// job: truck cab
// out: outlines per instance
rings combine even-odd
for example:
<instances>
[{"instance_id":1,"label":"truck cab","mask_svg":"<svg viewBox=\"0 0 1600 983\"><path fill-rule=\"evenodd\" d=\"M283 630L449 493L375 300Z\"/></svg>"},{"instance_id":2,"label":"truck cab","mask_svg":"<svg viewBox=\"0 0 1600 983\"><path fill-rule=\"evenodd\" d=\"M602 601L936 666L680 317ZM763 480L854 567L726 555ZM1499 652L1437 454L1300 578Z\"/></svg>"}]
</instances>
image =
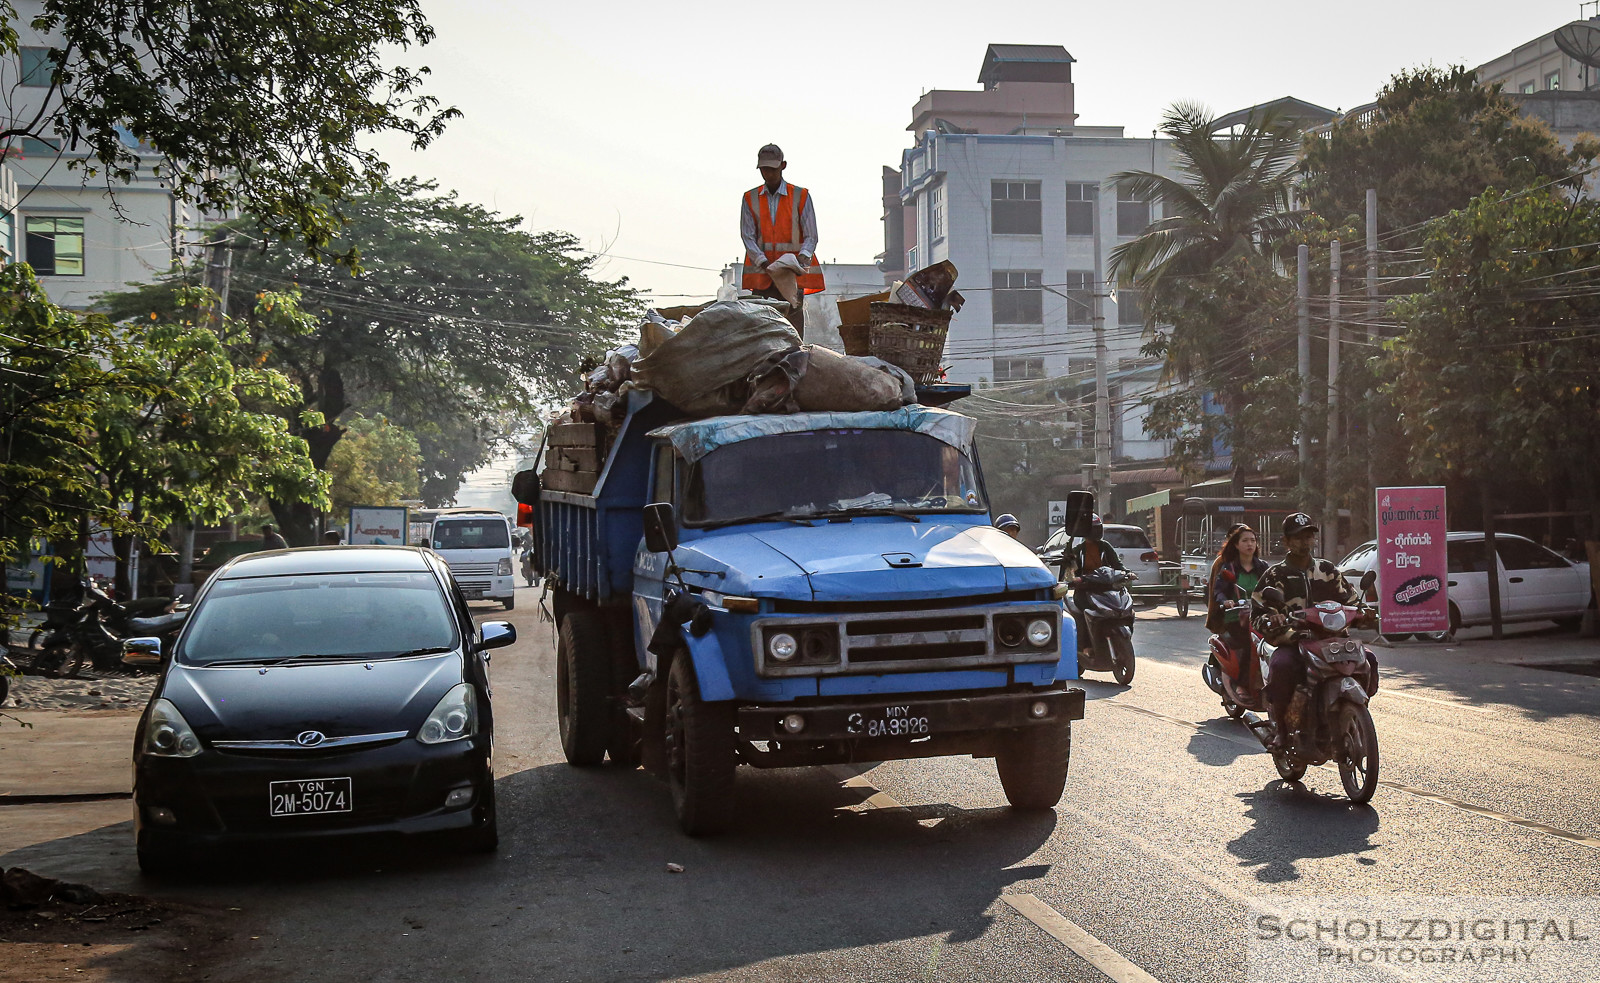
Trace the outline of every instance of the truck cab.
<instances>
[{"instance_id":1,"label":"truck cab","mask_svg":"<svg viewBox=\"0 0 1600 983\"><path fill-rule=\"evenodd\" d=\"M564 750L574 764L638 760L667 779L682 827L692 834L716 831L731 817L733 778L738 766L787 767L957 754L995 758L1007 797L1018 808L1050 808L1061 796L1070 756L1071 720L1083 718L1084 692L1065 684L1078 677L1073 621L1065 617L1055 577L1031 551L991 525L969 417L918 404L890 412L823 413L675 420L646 394L637 394L594 492L593 526L583 524L584 496L546 490L536 509L536 556L557 595L559 712ZM588 564L574 584L574 564Z\"/></svg>"}]
</instances>

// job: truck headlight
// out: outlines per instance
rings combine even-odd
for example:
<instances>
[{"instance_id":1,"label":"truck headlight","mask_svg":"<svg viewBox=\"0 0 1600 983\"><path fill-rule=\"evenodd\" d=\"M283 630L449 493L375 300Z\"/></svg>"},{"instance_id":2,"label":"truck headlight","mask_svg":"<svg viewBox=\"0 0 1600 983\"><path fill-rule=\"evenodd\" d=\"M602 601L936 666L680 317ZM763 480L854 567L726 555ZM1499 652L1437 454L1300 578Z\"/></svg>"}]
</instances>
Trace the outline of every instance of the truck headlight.
<instances>
[{"instance_id":1,"label":"truck headlight","mask_svg":"<svg viewBox=\"0 0 1600 983\"><path fill-rule=\"evenodd\" d=\"M1042 619L1037 619L1030 622L1027 627L1027 639L1031 645L1042 648L1048 645L1054 637L1054 627L1049 621Z\"/></svg>"},{"instance_id":2,"label":"truck headlight","mask_svg":"<svg viewBox=\"0 0 1600 983\"><path fill-rule=\"evenodd\" d=\"M786 632L778 632L770 636L768 640L768 653L775 661L787 663L795 658L799 651L799 643L793 635Z\"/></svg>"},{"instance_id":3,"label":"truck headlight","mask_svg":"<svg viewBox=\"0 0 1600 983\"><path fill-rule=\"evenodd\" d=\"M1023 617L1013 616L996 617L994 624L995 635L1000 644L1008 648L1014 648L1021 644L1026 633L1025 622Z\"/></svg>"},{"instance_id":4,"label":"truck headlight","mask_svg":"<svg viewBox=\"0 0 1600 983\"><path fill-rule=\"evenodd\" d=\"M510 576L512 573L512 562L510 557L502 557L499 561L497 571L497 576Z\"/></svg>"}]
</instances>

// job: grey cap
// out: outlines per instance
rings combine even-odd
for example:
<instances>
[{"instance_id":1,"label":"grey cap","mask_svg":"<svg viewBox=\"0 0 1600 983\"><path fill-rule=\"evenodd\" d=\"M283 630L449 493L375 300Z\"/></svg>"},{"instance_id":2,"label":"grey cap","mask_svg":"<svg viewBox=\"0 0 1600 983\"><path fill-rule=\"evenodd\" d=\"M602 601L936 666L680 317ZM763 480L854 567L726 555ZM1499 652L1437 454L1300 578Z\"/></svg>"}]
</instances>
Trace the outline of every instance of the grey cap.
<instances>
[{"instance_id":1,"label":"grey cap","mask_svg":"<svg viewBox=\"0 0 1600 983\"><path fill-rule=\"evenodd\" d=\"M780 147L775 144L767 144L758 151L758 168L768 166L776 167L781 165L785 162L783 153Z\"/></svg>"}]
</instances>

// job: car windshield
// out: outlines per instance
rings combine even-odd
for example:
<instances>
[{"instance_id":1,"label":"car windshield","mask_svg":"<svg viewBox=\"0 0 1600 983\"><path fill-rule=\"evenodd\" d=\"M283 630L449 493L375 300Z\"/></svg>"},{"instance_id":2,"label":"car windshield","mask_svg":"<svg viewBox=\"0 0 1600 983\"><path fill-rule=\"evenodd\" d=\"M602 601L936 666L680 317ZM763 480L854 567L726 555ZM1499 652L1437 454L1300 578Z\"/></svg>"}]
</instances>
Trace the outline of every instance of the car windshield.
<instances>
[{"instance_id":1,"label":"car windshield","mask_svg":"<svg viewBox=\"0 0 1600 983\"><path fill-rule=\"evenodd\" d=\"M504 519L491 518L480 519L436 521L432 533L432 547L437 550L506 549L510 546L508 526Z\"/></svg>"},{"instance_id":2,"label":"car windshield","mask_svg":"<svg viewBox=\"0 0 1600 983\"><path fill-rule=\"evenodd\" d=\"M214 584L193 612L175 658L193 665L297 659L377 659L426 650L449 650L457 644L457 631L438 582L426 571L305 575L231 579Z\"/></svg>"},{"instance_id":3,"label":"car windshield","mask_svg":"<svg viewBox=\"0 0 1600 983\"><path fill-rule=\"evenodd\" d=\"M1107 527L1104 533L1105 539L1113 548L1122 549L1150 549L1149 539L1144 530L1136 528L1123 528Z\"/></svg>"},{"instance_id":4,"label":"car windshield","mask_svg":"<svg viewBox=\"0 0 1600 983\"><path fill-rule=\"evenodd\" d=\"M945 512L981 513L987 510L972 461L959 450L925 433L896 430L821 430L756 438L721 446L690 466L684 483L683 520L689 526L882 510L912 513Z\"/></svg>"}]
</instances>

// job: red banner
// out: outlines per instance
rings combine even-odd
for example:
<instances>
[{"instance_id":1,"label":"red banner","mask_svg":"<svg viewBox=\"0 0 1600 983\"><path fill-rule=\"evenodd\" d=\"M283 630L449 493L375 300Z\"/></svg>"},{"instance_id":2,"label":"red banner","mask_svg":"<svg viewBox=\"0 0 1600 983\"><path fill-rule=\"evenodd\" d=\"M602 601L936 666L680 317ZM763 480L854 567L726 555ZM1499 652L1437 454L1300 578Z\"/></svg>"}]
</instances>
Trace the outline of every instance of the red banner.
<instances>
[{"instance_id":1,"label":"red banner","mask_svg":"<svg viewBox=\"0 0 1600 983\"><path fill-rule=\"evenodd\" d=\"M1449 628L1447 585L1447 530L1445 488L1441 486L1378 488L1376 494L1379 614L1383 633L1444 632Z\"/></svg>"}]
</instances>

